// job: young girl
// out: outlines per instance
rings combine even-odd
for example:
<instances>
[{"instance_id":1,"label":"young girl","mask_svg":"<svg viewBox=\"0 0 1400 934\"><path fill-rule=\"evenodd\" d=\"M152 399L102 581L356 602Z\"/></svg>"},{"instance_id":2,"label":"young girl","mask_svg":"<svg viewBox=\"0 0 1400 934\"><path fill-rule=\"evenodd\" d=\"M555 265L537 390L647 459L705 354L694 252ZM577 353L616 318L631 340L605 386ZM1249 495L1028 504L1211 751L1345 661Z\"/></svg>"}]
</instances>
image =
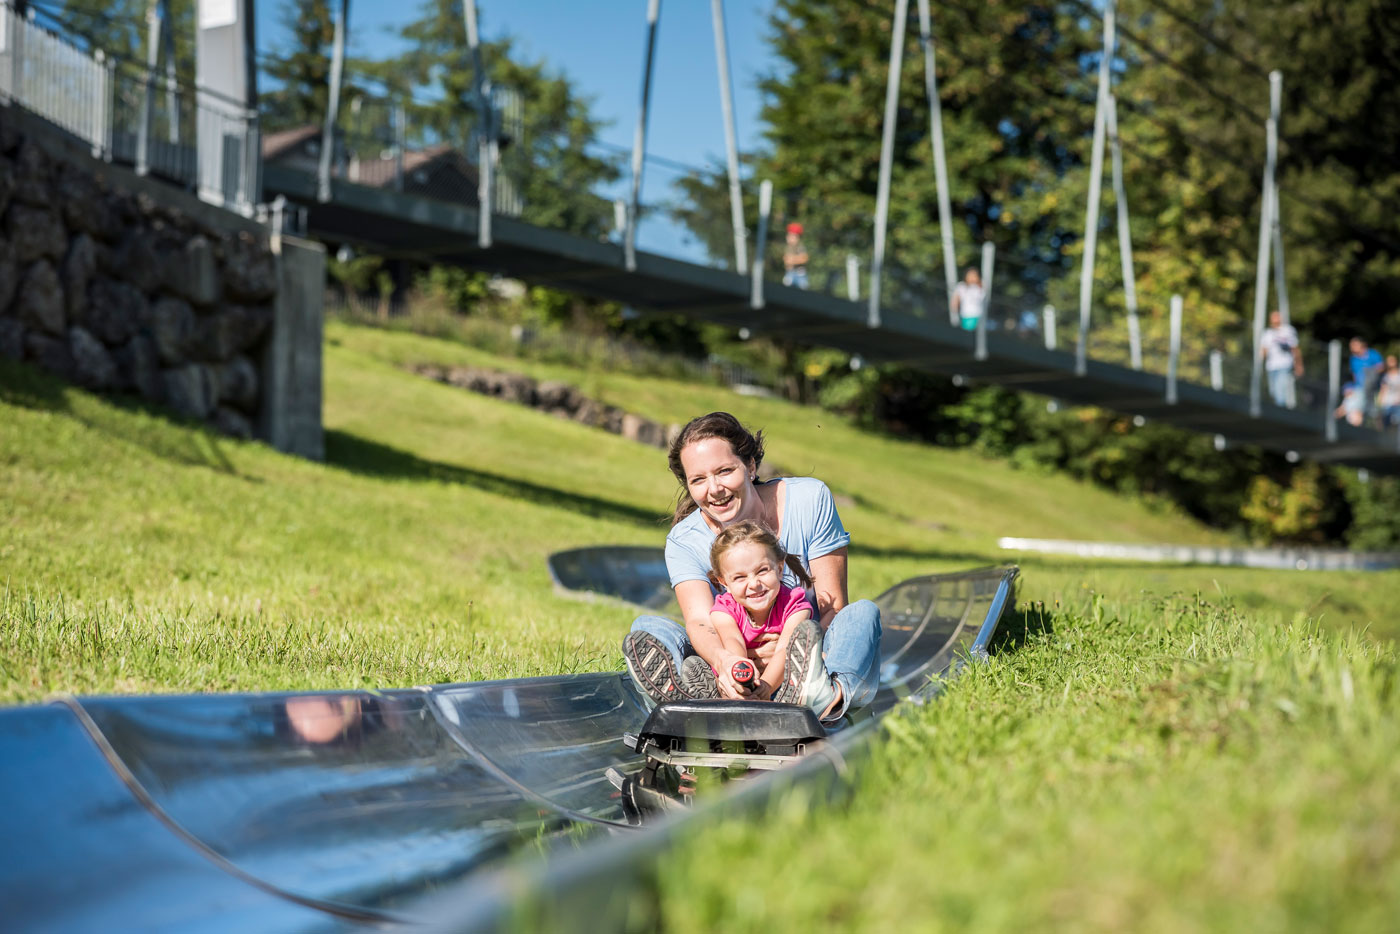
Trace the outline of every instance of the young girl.
<instances>
[{"instance_id":1,"label":"young girl","mask_svg":"<svg viewBox=\"0 0 1400 934\"><path fill-rule=\"evenodd\" d=\"M724 665L743 659L770 634L778 634L774 655L753 689L755 699L771 699L782 683L788 647L798 625L814 616L804 589L789 588L781 580L785 564L806 587L813 581L796 557L784 554L773 532L753 521L741 521L720 531L711 547L711 577L716 585L725 589L714 601L710 619L726 651ZM688 693L697 697L719 697L714 671L700 656L691 656L682 667L681 680Z\"/></svg>"}]
</instances>

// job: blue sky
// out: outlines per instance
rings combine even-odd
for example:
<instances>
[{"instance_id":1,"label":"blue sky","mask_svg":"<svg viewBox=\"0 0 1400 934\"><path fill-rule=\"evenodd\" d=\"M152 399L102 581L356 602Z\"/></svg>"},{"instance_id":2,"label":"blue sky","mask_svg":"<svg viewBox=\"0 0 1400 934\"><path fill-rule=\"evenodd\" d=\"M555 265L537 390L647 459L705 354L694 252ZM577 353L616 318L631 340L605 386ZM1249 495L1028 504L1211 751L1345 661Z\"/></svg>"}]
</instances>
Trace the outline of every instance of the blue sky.
<instances>
[{"instance_id":1,"label":"blue sky","mask_svg":"<svg viewBox=\"0 0 1400 934\"><path fill-rule=\"evenodd\" d=\"M578 90L593 98L593 112L611 124L601 134L605 141L630 148L639 106L646 26L646 0L479 0L478 8L485 37L513 36L520 53L567 75ZM723 164L724 146L710 3L705 0L662 0L654 72L647 152L688 164ZM760 141L758 77L776 66L765 40L772 0L725 0L728 43L740 151L756 148ZM417 17L417 0L351 0L351 54L366 56L392 54L402 46L396 30ZM274 53L287 47L289 38L278 28L280 0L256 0L259 49ZM679 232L666 226L643 225L640 234L660 238L642 246L673 254L689 252ZM673 174L655 163L647 165L643 201L665 196L664 186Z\"/></svg>"}]
</instances>

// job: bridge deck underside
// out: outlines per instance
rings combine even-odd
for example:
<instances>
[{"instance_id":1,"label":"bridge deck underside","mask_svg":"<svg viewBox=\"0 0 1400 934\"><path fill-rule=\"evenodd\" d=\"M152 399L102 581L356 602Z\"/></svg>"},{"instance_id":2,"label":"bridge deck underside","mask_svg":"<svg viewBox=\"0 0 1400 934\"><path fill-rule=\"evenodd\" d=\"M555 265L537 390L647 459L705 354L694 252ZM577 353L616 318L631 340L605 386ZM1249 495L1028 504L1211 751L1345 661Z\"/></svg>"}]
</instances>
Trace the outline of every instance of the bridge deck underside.
<instances>
[{"instance_id":1,"label":"bridge deck underside","mask_svg":"<svg viewBox=\"0 0 1400 934\"><path fill-rule=\"evenodd\" d=\"M382 254L428 260L486 270L567 291L625 303L640 310L675 314L859 354L869 362L890 363L1041 394L1073 404L1099 406L1226 438L1230 444L1248 444L1385 473L1400 473L1400 452L1379 432L1340 424L1336 443L1324 439L1325 412L1282 409L1266 403L1260 417L1250 417L1248 399L1191 383L1179 382L1177 403L1167 403L1165 377L1090 360L1085 376L1076 376L1073 352L1057 351L995 332L987 333L987 359L975 359L975 336L942 322L883 308L880 328L868 327L865 304L766 282L764 308L750 308L750 279L727 271L638 252L634 272L626 269L621 246L608 240L593 240L503 217L493 218L493 243L488 249L479 247L476 209L337 182L330 203L317 203L312 176L268 166L264 183L268 195L282 194L306 208L310 234L330 241L356 244Z\"/></svg>"}]
</instances>

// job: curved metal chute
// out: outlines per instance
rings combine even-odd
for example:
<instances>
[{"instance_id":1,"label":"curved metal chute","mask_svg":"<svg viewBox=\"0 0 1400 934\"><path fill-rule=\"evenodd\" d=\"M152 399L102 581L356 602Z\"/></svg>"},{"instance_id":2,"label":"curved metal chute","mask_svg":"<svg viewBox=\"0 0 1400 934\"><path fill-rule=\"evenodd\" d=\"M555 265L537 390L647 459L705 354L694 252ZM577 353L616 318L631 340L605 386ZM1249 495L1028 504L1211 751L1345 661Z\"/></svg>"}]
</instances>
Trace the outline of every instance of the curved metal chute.
<instances>
[{"instance_id":1,"label":"curved metal chute","mask_svg":"<svg viewBox=\"0 0 1400 934\"><path fill-rule=\"evenodd\" d=\"M635 836L604 772L637 764L619 739L647 716L642 700L626 675L615 672L448 685L391 691L63 699L51 705L0 710L0 792L8 803L0 820L0 898L11 930L175 929L318 930L355 922L393 926L425 918L425 898L444 889L468 888L506 854L568 846L596 837ZM926 693L928 677L982 651L997 621L988 612L1009 592L1015 569L990 569L909 580L878 598L885 621L883 685L872 708L881 713L903 697Z\"/></svg>"}]
</instances>

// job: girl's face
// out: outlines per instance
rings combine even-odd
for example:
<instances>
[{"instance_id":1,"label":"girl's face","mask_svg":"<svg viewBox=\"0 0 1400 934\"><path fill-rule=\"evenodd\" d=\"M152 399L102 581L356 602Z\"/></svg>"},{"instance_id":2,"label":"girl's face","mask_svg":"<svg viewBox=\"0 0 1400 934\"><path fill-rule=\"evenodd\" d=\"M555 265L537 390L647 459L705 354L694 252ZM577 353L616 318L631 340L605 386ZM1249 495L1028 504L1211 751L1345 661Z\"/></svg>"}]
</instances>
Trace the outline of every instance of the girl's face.
<instances>
[{"instance_id":1,"label":"girl's face","mask_svg":"<svg viewBox=\"0 0 1400 934\"><path fill-rule=\"evenodd\" d=\"M754 542L741 542L731 548L721 556L720 565L716 570L721 582L738 603L755 619L764 618L776 600L781 582L782 567L776 556L766 547Z\"/></svg>"},{"instance_id":2,"label":"girl's face","mask_svg":"<svg viewBox=\"0 0 1400 934\"><path fill-rule=\"evenodd\" d=\"M721 438L708 438L686 445L679 454L688 492L712 526L723 527L744 518L755 518L761 508L757 491L751 480L752 468L735 454L729 442Z\"/></svg>"}]
</instances>

